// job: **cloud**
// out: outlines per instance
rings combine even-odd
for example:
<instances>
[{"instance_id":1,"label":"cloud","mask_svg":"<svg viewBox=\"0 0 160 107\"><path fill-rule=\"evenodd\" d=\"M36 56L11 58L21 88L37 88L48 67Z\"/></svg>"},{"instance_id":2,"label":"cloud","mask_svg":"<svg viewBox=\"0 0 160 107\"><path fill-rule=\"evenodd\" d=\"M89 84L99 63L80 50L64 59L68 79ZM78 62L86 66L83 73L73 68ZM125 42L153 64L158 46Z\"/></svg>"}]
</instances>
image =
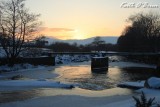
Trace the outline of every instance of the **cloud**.
<instances>
[{"instance_id":1,"label":"cloud","mask_svg":"<svg viewBox=\"0 0 160 107\"><path fill-rule=\"evenodd\" d=\"M41 35L45 35L55 37L59 39L68 39L73 38L73 37L75 34L75 29L67 28L51 28L45 27L41 27L39 28L38 29L37 34Z\"/></svg>"},{"instance_id":2,"label":"cloud","mask_svg":"<svg viewBox=\"0 0 160 107\"><path fill-rule=\"evenodd\" d=\"M75 31L75 29L67 28L50 28L46 27L42 27L38 29L40 30L38 31L43 31L47 32L45 31L52 32L70 32Z\"/></svg>"}]
</instances>

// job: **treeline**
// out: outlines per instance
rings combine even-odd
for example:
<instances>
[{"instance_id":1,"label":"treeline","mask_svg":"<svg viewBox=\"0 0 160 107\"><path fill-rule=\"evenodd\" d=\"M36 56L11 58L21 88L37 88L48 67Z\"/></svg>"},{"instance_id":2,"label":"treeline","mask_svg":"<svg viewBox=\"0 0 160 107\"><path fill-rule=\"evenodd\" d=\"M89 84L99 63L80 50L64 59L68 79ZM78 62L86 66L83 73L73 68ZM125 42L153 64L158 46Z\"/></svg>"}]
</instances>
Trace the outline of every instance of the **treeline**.
<instances>
[{"instance_id":1,"label":"treeline","mask_svg":"<svg viewBox=\"0 0 160 107\"><path fill-rule=\"evenodd\" d=\"M130 16L127 22L128 22L129 26L126 27L122 34L119 38L117 43L119 50L119 51L134 52L159 52L160 50L160 16L158 14L149 12L151 13L140 13Z\"/></svg>"},{"instance_id":2,"label":"treeline","mask_svg":"<svg viewBox=\"0 0 160 107\"><path fill-rule=\"evenodd\" d=\"M72 44L60 42L56 42L52 44L49 46L48 45L49 49L51 49L55 52L84 52L99 51L116 51L117 49L116 45L110 44L104 44L100 46L96 47L92 45L94 44L81 45L75 44L77 43Z\"/></svg>"},{"instance_id":3,"label":"treeline","mask_svg":"<svg viewBox=\"0 0 160 107\"><path fill-rule=\"evenodd\" d=\"M80 45L76 43L71 44L63 42L55 42L49 45L45 45L45 43L46 43L44 38L46 37L41 37L41 39L37 39L37 40L34 45L30 46L32 47L47 48L48 48L54 51L55 52L84 52L99 51L117 51L117 45L113 44L106 43L105 41L101 40L101 38L99 37L95 37L95 38L92 43L91 43L84 45L80 44L82 45Z\"/></svg>"}]
</instances>

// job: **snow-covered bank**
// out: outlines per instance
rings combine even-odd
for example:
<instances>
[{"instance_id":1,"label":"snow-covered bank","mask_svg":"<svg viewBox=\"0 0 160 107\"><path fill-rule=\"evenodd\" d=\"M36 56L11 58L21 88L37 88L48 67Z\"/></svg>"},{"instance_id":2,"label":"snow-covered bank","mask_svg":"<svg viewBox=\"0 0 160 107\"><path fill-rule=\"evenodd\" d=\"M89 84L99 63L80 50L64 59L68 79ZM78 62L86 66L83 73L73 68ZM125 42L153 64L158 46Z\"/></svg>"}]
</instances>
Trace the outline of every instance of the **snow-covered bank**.
<instances>
[{"instance_id":1,"label":"snow-covered bank","mask_svg":"<svg viewBox=\"0 0 160 107\"><path fill-rule=\"evenodd\" d=\"M12 103L1 104L0 107L11 107L9 106L18 107L53 107L53 106L58 107L78 107L117 107L115 106L122 107L132 107L135 105L135 101L133 100L132 96L139 96L138 94L122 95L117 95L119 94L112 96L108 96L106 97L105 95L100 97L96 97L98 96L94 93L97 93L95 92L92 94L89 92L86 93L82 90L81 92L86 95L86 94L90 93L92 95L94 94L97 96L92 97L82 96L76 95L78 94L72 95L65 94L67 95L60 94L55 96L52 96L52 95L45 97L41 97L27 100L23 101L11 102ZM155 97L156 99L155 101L159 103L160 103L160 90L150 89L143 88L135 92L141 93L142 91L146 94L147 98L151 98ZM128 84L137 85L138 82L128 82ZM48 94L51 94L49 91ZM141 83L143 83L143 82L139 82ZM104 94L106 93L104 92L103 92ZM52 90L51 91L52 93ZM46 103L43 103L44 102Z\"/></svg>"},{"instance_id":2,"label":"snow-covered bank","mask_svg":"<svg viewBox=\"0 0 160 107\"><path fill-rule=\"evenodd\" d=\"M7 91L18 90L23 90L37 88L67 88L71 88L75 87L71 84L65 84L58 82L53 81L54 78L58 76L59 75L55 73L54 70L55 67L51 66L39 66L35 68L22 69L17 71L5 72L1 74L0 75L0 90L2 91L9 90ZM22 80L11 80L9 79L15 76L21 76L25 78Z\"/></svg>"},{"instance_id":3,"label":"snow-covered bank","mask_svg":"<svg viewBox=\"0 0 160 107\"><path fill-rule=\"evenodd\" d=\"M120 96L104 97L96 97L98 98L94 97L95 98L91 97L75 96L51 96L49 97L45 97L32 99L24 101L18 102L9 103L5 104L1 104L0 106L3 107L12 107L10 106L15 107L76 107L74 106L79 107L108 107L108 104L112 104L114 102L126 100L130 98L132 96ZM115 107L117 106L113 106L111 107Z\"/></svg>"},{"instance_id":4,"label":"snow-covered bank","mask_svg":"<svg viewBox=\"0 0 160 107\"><path fill-rule=\"evenodd\" d=\"M144 86L145 81L139 81L137 82L127 82L121 83L117 85L118 87L131 88L137 89L145 87Z\"/></svg>"},{"instance_id":5,"label":"snow-covered bank","mask_svg":"<svg viewBox=\"0 0 160 107\"><path fill-rule=\"evenodd\" d=\"M29 64L25 63L27 64L15 64L15 65L11 67L7 65L4 65L0 66L0 71L3 72L9 72L21 70L31 69L36 68L43 68L46 66L39 66L41 65L37 66L36 66Z\"/></svg>"},{"instance_id":6,"label":"snow-covered bank","mask_svg":"<svg viewBox=\"0 0 160 107\"><path fill-rule=\"evenodd\" d=\"M160 89L160 78L154 77L152 77L144 81L130 82L124 82L117 85L118 87L129 88L138 88L138 89L146 87L146 88L155 89Z\"/></svg>"},{"instance_id":7,"label":"snow-covered bank","mask_svg":"<svg viewBox=\"0 0 160 107\"><path fill-rule=\"evenodd\" d=\"M0 81L0 87L4 87L2 88L7 87L13 88L11 87L25 88L23 87L32 88L74 88L74 85L69 84L65 84L58 82L51 81L45 80L7 80L3 81Z\"/></svg>"},{"instance_id":8,"label":"snow-covered bank","mask_svg":"<svg viewBox=\"0 0 160 107\"><path fill-rule=\"evenodd\" d=\"M158 95L160 97L160 90L158 89L153 89L145 88L141 88L141 89L134 91L138 93L144 92L147 96L148 95L157 97ZM159 98L159 99L160 99L160 98Z\"/></svg>"},{"instance_id":9,"label":"snow-covered bank","mask_svg":"<svg viewBox=\"0 0 160 107\"><path fill-rule=\"evenodd\" d=\"M71 95L64 95L52 96L37 98L27 100L23 101L14 102L3 104L0 105L2 107L36 107L76 107L111 107L134 107L135 103L135 102L132 97L133 96L140 96L135 94L133 95L119 95L107 97L87 97ZM155 101L159 103L160 101L160 91L156 90L149 90L143 89L143 91L151 93L149 94L147 94L147 98L154 97L157 99ZM153 93L155 93L156 94L151 94ZM43 103L44 102L46 103Z\"/></svg>"},{"instance_id":10,"label":"snow-covered bank","mask_svg":"<svg viewBox=\"0 0 160 107\"><path fill-rule=\"evenodd\" d=\"M160 90L156 89L140 88L142 89L136 90L136 92L140 94L142 92L145 94L147 99L145 100L148 100L150 98L155 98L154 104L156 101L156 104L160 104ZM114 102L112 102L112 103L101 106L98 107L118 107L116 106L121 107L134 107L136 103L131 96L130 98L129 98L125 100L121 100ZM131 95L134 96L138 96L141 97L139 95ZM153 106L156 107L160 107L158 106ZM134 83L137 84L137 83L138 82Z\"/></svg>"},{"instance_id":11,"label":"snow-covered bank","mask_svg":"<svg viewBox=\"0 0 160 107\"><path fill-rule=\"evenodd\" d=\"M153 77L149 78L146 82L145 85L147 88L160 89L160 78Z\"/></svg>"},{"instance_id":12,"label":"snow-covered bank","mask_svg":"<svg viewBox=\"0 0 160 107\"><path fill-rule=\"evenodd\" d=\"M26 78L33 79L52 79L58 76L59 75L53 72L55 68L54 66L39 66L37 67L24 69L16 70L18 71L7 72L1 73L0 76L2 76L4 78L10 78L14 76L21 75Z\"/></svg>"},{"instance_id":13,"label":"snow-covered bank","mask_svg":"<svg viewBox=\"0 0 160 107\"><path fill-rule=\"evenodd\" d=\"M82 62L91 60L91 55L57 55L55 58L56 65L57 64L66 64L76 62Z\"/></svg>"}]
</instances>

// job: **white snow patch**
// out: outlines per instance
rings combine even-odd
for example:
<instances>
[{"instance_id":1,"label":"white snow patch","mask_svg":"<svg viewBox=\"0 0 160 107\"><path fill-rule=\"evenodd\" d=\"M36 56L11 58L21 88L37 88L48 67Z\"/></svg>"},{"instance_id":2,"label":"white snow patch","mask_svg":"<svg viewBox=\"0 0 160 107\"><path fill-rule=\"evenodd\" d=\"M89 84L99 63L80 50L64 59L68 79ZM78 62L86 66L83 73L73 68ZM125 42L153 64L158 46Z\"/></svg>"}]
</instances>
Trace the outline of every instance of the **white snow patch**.
<instances>
[{"instance_id":1,"label":"white snow patch","mask_svg":"<svg viewBox=\"0 0 160 107\"><path fill-rule=\"evenodd\" d=\"M6 72L12 71L16 71L24 69L30 69L43 67L45 66L36 66L29 64L25 63L27 64L16 64L12 67L11 67L7 65L0 66L0 71L8 71Z\"/></svg>"},{"instance_id":2,"label":"white snow patch","mask_svg":"<svg viewBox=\"0 0 160 107\"><path fill-rule=\"evenodd\" d=\"M150 88L160 88L160 78L152 77L147 80L147 81Z\"/></svg>"},{"instance_id":3,"label":"white snow patch","mask_svg":"<svg viewBox=\"0 0 160 107\"><path fill-rule=\"evenodd\" d=\"M125 100L112 103L102 106L98 106L101 107L118 107L116 106L121 107L134 107L134 105L135 105L133 100L131 99L127 99L129 100ZM114 99L113 98L113 100L114 100Z\"/></svg>"},{"instance_id":4,"label":"white snow patch","mask_svg":"<svg viewBox=\"0 0 160 107\"><path fill-rule=\"evenodd\" d=\"M9 80L5 81L0 81L0 87L4 87L2 88L7 87L17 87L22 88L20 87L35 88L73 88L73 85L60 83L60 82L49 81L45 80Z\"/></svg>"},{"instance_id":5,"label":"white snow patch","mask_svg":"<svg viewBox=\"0 0 160 107\"><path fill-rule=\"evenodd\" d=\"M143 89L136 90L136 92L141 93L141 92L146 93L144 94L148 97L146 98L155 98L155 100L159 105L160 103L160 90L156 89L154 89L142 88Z\"/></svg>"},{"instance_id":6,"label":"white snow patch","mask_svg":"<svg viewBox=\"0 0 160 107\"><path fill-rule=\"evenodd\" d=\"M88 61L92 58L91 57L90 55L57 55L55 58L56 65L57 64L66 64L74 62L81 62Z\"/></svg>"},{"instance_id":7,"label":"white snow patch","mask_svg":"<svg viewBox=\"0 0 160 107\"><path fill-rule=\"evenodd\" d=\"M160 90L156 89L150 89L146 88L142 88L138 90L135 91L139 93L144 92L146 94L154 96L158 96L156 95L160 96Z\"/></svg>"}]
</instances>

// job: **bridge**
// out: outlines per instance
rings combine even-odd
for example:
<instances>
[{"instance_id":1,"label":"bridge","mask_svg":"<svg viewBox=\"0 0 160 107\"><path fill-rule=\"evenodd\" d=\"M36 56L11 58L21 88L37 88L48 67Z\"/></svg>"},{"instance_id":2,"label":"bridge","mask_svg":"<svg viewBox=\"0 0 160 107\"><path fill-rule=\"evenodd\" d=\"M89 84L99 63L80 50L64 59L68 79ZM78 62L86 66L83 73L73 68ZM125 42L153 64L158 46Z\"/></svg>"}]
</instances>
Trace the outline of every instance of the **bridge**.
<instances>
[{"instance_id":1,"label":"bridge","mask_svg":"<svg viewBox=\"0 0 160 107\"><path fill-rule=\"evenodd\" d=\"M160 52L154 53L147 53L133 52L135 53L131 52L133 53L129 52L49 52L48 55L95 55L102 54L104 56L160 56Z\"/></svg>"},{"instance_id":2,"label":"bridge","mask_svg":"<svg viewBox=\"0 0 160 107\"><path fill-rule=\"evenodd\" d=\"M103 56L107 56L105 57L112 56L140 56L138 57L144 56L151 57L155 57L157 65L157 68L159 72L160 70L160 52L155 53L151 53L145 52L147 53L135 52L130 53L132 52L52 52L48 53L48 55L53 57L57 55L94 55L92 56L101 54Z\"/></svg>"}]
</instances>

